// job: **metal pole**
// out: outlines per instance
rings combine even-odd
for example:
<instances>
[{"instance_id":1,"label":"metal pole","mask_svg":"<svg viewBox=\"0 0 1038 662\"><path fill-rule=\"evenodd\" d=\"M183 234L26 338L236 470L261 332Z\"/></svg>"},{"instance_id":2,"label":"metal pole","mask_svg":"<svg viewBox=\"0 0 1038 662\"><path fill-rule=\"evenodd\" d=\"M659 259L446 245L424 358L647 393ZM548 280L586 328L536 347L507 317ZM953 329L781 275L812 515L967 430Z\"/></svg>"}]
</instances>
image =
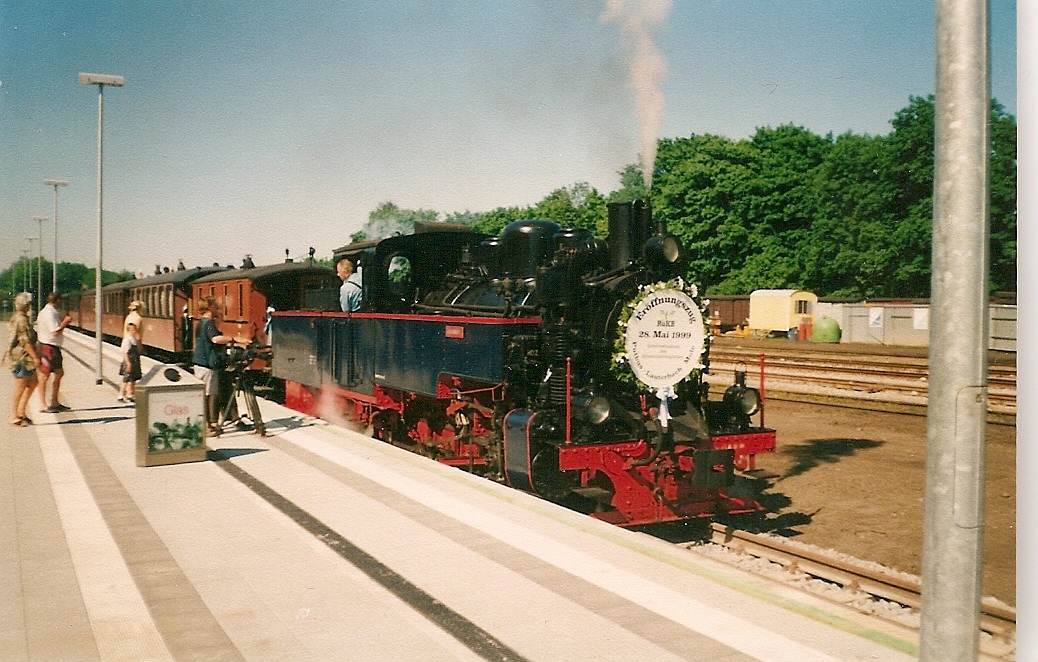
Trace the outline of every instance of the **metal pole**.
<instances>
[{"instance_id":1,"label":"metal pole","mask_svg":"<svg viewBox=\"0 0 1038 662\"><path fill-rule=\"evenodd\" d=\"M37 288L40 292L41 298L43 293L42 280L42 223L44 219L41 217L37 217L38 225L38 248L37 271Z\"/></svg>"},{"instance_id":2,"label":"metal pole","mask_svg":"<svg viewBox=\"0 0 1038 662\"><path fill-rule=\"evenodd\" d=\"M102 314L103 299L102 292L103 244L102 234L103 228L103 195L102 184L103 158L103 85L98 83L98 114L97 151L97 237L96 256L97 266L95 274L95 308L96 384L103 384Z\"/></svg>"},{"instance_id":3,"label":"metal pole","mask_svg":"<svg viewBox=\"0 0 1038 662\"><path fill-rule=\"evenodd\" d=\"M53 251L52 274L52 291L58 291L57 280L58 243L58 185L54 184L54 213L53 217L54 221L53 230Z\"/></svg>"},{"instance_id":4,"label":"metal pole","mask_svg":"<svg viewBox=\"0 0 1038 662\"><path fill-rule=\"evenodd\" d=\"M70 183L66 180L48 179L43 181L45 185L54 187L54 258L52 266L52 282L54 291L58 291L57 282L58 244L58 186L66 186Z\"/></svg>"},{"instance_id":5,"label":"metal pole","mask_svg":"<svg viewBox=\"0 0 1038 662\"><path fill-rule=\"evenodd\" d=\"M46 217L40 216L34 216L33 219L39 223L38 240L37 280L37 288L40 290L41 298L43 293L42 280L42 223L50 219Z\"/></svg>"},{"instance_id":6,"label":"metal pole","mask_svg":"<svg viewBox=\"0 0 1038 662\"><path fill-rule=\"evenodd\" d=\"M103 139L103 90L105 85L120 87L124 84L123 76L91 73L79 73L79 84L98 86L97 179L97 266L95 276L95 314L97 363L96 364L96 384L103 384L102 317L103 298L102 293L103 253Z\"/></svg>"},{"instance_id":7,"label":"metal pole","mask_svg":"<svg viewBox=\"0 0 1038 662\"><path fill-rule=\"evenodd\" d=\"M29 248L27 252L28 260L28 286L27 291L30 292L32 298L32 302L29 309L29 318L31 322L34 319L33 314L33 309L36 302L37 295L33 293L32 254L32 245L36 238L34 237L25 237L29 243Z\"/></svg>"},{"instance_id":8,"label":"metal pole","mask_svg":"<svg viewBox=\"0 0 1038 662\"><path fill-rule=\"evenodd\" d=\"M988 69L988 9L986 0L936 0L936 48L935 164L928 418L923 549L920 661L978 660L984 512L984 449L987 417L988 277L988 243L989 239L988 172L990 95Z\"/></svg>"},{"instance_id":9,"label":"metal pole","mask_svg":"<svg viewBox=\"0 0 1038 662\"><path fill-rule=\"evenodd\" d=\"M27 291L32 292L33 288L32 268L33 264L32 247L33 243L37 239L34 237L26 237L26 239L29 243L29 248L27 253L28 265L28 287Z\"/></svg>"}]
</instances>

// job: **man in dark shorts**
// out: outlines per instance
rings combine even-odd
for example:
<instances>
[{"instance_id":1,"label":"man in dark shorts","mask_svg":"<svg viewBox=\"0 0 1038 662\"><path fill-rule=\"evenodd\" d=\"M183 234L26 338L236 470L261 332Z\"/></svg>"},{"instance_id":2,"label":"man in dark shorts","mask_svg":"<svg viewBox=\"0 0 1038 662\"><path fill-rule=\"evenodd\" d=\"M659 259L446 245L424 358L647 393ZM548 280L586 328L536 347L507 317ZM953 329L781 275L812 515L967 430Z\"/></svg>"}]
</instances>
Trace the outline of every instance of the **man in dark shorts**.
<instances>
[{"instance_id":1,"label":"man in dark shorts","mask_svg":"<svg viewBox=\"0 0 1038 662\"><path fill-rule=\"evenodd\" d=\"M59 391L64 372L61 346L64 339L63 331L73 319L69 314L62 315L60 310L61 294L55 291L48 294L47 303L40 312L37 319L37 327L38 337L41 344L39 374L41 405L42 410L51 413L67 411L71 408L59 402ZM54 378L50 401L47 397L47 383L52 374Z\"/></svg>"}]
</instances>

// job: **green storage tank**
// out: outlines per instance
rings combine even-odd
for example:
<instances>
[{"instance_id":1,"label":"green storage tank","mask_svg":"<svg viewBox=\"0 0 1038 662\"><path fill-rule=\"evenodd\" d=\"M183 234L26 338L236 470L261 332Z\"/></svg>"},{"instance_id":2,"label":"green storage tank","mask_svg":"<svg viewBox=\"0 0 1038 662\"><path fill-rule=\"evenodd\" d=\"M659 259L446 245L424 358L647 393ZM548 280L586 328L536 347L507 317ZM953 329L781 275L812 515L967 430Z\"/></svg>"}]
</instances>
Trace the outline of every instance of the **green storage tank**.
<instances>
[{"instance_id":1,"label":"green storage tank","mask_svg":"<svg viewBox=\"0 0 1038 662\"><path fill-rule=\"evenodd\" d=\"M828 317L822 316L816 318L814 322L811 334L811 342L820 343L839 343L841 338L841 330L838 323L835 319Z\"/></svg>"}]
</instances>

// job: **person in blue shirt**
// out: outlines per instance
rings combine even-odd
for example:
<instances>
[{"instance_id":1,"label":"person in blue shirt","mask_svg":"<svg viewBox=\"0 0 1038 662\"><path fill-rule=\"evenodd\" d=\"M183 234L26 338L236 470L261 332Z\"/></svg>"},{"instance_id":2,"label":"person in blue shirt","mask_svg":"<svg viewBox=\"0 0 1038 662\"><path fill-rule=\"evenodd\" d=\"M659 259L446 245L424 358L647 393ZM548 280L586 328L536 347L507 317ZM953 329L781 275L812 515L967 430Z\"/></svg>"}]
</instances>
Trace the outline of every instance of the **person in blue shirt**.
<instances>
[{"instance_id":1,"label":"person in blue shirt","mask_svg":"<svg viewBox=\"0 0 1038 662\"><path fill-rule=\"evenodd\" d=\"M363 292L361 275L354 260L350 258L343 258L336 265L337 275L343 282L340 288L340 307L343 312L354 312L360 308Z\"/></svg>"},{"instance_id":2,"label":"person in blue shirt","mask_svg":"<svg viewBox=\"0 0 1038 662\"><path fill-rule=\"evenodd\" d=\"M208 296L201 299L198 303L197 309L201 316L197 329L193 357L194 375L203 381L206 407L206 422L210 434L220 434L218 400L225 373L222 359L224 350L222 346L230 344L234 338L223 334L218 327L223 318L221 306L213 297Z\"/></svg>"}]
</instances>

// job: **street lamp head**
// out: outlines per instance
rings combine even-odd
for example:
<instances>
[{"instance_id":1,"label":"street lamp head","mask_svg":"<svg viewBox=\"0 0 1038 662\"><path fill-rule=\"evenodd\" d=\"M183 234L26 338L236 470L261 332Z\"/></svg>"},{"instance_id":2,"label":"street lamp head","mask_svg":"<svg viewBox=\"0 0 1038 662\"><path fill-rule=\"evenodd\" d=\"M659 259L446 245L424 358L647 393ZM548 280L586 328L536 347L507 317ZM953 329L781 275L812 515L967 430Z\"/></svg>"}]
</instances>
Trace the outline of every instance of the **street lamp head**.
<instances>
[{"instance_id":1,"label":"street lamp head","mask_svg":"<svg viewBox=\"0 0 1038 662\"><path fill-rule=\"evenodd\" d=\"M42 222L50 220L49 217L45 216L33 216L32 219L34 221Z\"/></svg>"},{"instance_id":2,"label":"street lamp head","mask_svg":"<svg viewBox=\"0 0 1038 662\"><path fill-rule=\"evenodd\" d=\"M105 86L122 87L124 83L124 77L117 75L111 75L92 73L79 73L79 83L86 85L96 85Z\"/></svg>"},{"instance_id":3,"label":"street lamp head","mask_svg":"<svg viewBox=\"0 0 1038 662\"><path fill-rule=\"evenodd\" d=\"M51 179L47 179L42 182L47 186L66 186L70 184L67 180Z\"/></svg>"}]
</instances>

